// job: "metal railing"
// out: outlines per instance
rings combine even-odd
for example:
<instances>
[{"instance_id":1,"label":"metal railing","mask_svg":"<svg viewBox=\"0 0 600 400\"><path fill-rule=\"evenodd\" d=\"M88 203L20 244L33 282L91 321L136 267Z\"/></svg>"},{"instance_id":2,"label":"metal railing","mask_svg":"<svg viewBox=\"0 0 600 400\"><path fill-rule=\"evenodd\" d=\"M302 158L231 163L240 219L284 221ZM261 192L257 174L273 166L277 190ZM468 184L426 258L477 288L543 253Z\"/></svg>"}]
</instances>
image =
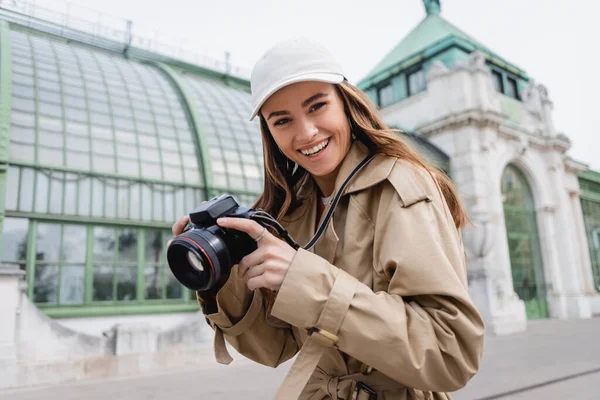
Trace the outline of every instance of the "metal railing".
<instances>
[{"instance_id":1,"label":"metal railing","mask_svg":"<svg viewBox=\"0 0 600 400\"><path fill-rule=\"evenodd\" d=\"M10 21L22 25L37 29L42 29L57 35L64 36L94 45L109 48L113 50L119 49L124 52L134 49L158 54L162 56L196 65L225 74L246 79L250 77L250 69L231 65L229 53L225 52L222 60L204 53L189 51L194 45L188 40L181 38L170 38L166 35L153 28L148 29L129 20L92 9L70 2L59 0L0 0L0 18L4 17Z\"/></svg>"}]
</instances>

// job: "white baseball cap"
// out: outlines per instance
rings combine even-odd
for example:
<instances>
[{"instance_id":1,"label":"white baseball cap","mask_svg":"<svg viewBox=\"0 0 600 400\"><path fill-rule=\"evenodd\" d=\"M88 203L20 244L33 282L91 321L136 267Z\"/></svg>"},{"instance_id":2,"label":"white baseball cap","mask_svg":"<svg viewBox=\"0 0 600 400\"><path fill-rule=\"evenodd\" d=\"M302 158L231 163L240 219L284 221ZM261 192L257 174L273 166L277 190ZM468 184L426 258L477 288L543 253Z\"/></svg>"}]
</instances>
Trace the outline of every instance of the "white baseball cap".
<instances>
[{"instance_id":1,"label":"white baseball cap","mask_svg":"<svg viewBox=\"0 0 600 400\"><path fill-rule=\"evenodd\" d=\"M270 96L283 87L294 83L308 81L318 81L336 84L343 82L345 77L341 67L327 49L317 42L306 38L296 38L278 43L269 50L258 60L251 73L251 98L253 111L249 121L251 121L257 116L261 107Z\"/></svg>"}]
</instances>

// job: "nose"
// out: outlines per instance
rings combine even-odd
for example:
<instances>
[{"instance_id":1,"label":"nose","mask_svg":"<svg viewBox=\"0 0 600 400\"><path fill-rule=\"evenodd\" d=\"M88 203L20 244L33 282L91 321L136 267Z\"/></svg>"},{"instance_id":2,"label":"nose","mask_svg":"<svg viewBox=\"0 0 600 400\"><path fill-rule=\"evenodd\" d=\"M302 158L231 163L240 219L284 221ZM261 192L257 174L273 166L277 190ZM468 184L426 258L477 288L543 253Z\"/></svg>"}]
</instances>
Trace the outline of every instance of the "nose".
<instances>
[{"instance_id":1,"label":"nose","mask_svg":"<svg viewBox=\"0 0 600 400\"><path fill-rule=\"evenodd\" d=\"M318 134L319 130L315 123L309 118L304 118L300 126L300 132L298 132L298 140L305 143L311 141Z\"/></svg>"}]
</instances>

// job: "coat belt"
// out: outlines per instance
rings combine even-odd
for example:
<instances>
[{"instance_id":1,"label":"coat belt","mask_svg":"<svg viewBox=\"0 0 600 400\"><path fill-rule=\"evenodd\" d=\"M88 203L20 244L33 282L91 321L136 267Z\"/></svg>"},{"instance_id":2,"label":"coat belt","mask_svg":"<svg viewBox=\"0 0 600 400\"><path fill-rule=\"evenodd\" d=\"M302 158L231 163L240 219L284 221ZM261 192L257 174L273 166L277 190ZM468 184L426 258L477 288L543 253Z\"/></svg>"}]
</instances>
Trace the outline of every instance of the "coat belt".
<instances>
[{"instance_id":1,"label":"coat belt","mask_svg":"<svg viewBox=\"0 0 600 400\"><path fill-rule=\"evenodd\" d=\"M313 393L319 390L336 400L339 398L344 399L350 399L350 396L354 389L357 382L361 382L367 385L376 391L395 390L407 387L403 384L395 381L376 370L367 375L360 373L351 374L342 376L331 376L321 369L317 367L305 389L307 393Z\"/></svg>"}]
</instances>

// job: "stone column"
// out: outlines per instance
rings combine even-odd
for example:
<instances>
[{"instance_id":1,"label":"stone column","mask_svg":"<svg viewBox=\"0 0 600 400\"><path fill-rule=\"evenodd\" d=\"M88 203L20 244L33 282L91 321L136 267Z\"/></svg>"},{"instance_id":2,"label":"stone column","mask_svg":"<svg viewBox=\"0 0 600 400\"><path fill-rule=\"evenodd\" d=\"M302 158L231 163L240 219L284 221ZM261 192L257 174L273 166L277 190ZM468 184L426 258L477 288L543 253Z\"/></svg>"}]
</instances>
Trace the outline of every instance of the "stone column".
<instances>
[{"instance_id":1,"label":"stone column","mask_svg":"<svg viewBox=\"0 0 600 400\"><path fill-rule=\"evenodd\" d=\"M562 291L556 293L564 308L564 318L568 319L585 318L591 318L591 310L589 300L585 295L580 260L577 253L578 245L574 242L577 238L576 230L573 219L572 205L565 182L564 169L563 163L559 156L555 154L554 162L550 171L550 178L556 186L555 196L557 207L554 220L556 239L555 245L559 249L557 253L561 278L563 284Z\"/></svg>"},{"instance_id":2,"label":"stone column","mask_svg":"<svg viewBox=\"0 0 600 400\"><path fill-rule=\"evenodd\" d=\"M5 364L12 364L16 362L16 353L17 318L20 308L21 284L25 272L11 265L0 265L0 319L2 326L0 330L0 365Z\"/></svg>"}]
</instances>

